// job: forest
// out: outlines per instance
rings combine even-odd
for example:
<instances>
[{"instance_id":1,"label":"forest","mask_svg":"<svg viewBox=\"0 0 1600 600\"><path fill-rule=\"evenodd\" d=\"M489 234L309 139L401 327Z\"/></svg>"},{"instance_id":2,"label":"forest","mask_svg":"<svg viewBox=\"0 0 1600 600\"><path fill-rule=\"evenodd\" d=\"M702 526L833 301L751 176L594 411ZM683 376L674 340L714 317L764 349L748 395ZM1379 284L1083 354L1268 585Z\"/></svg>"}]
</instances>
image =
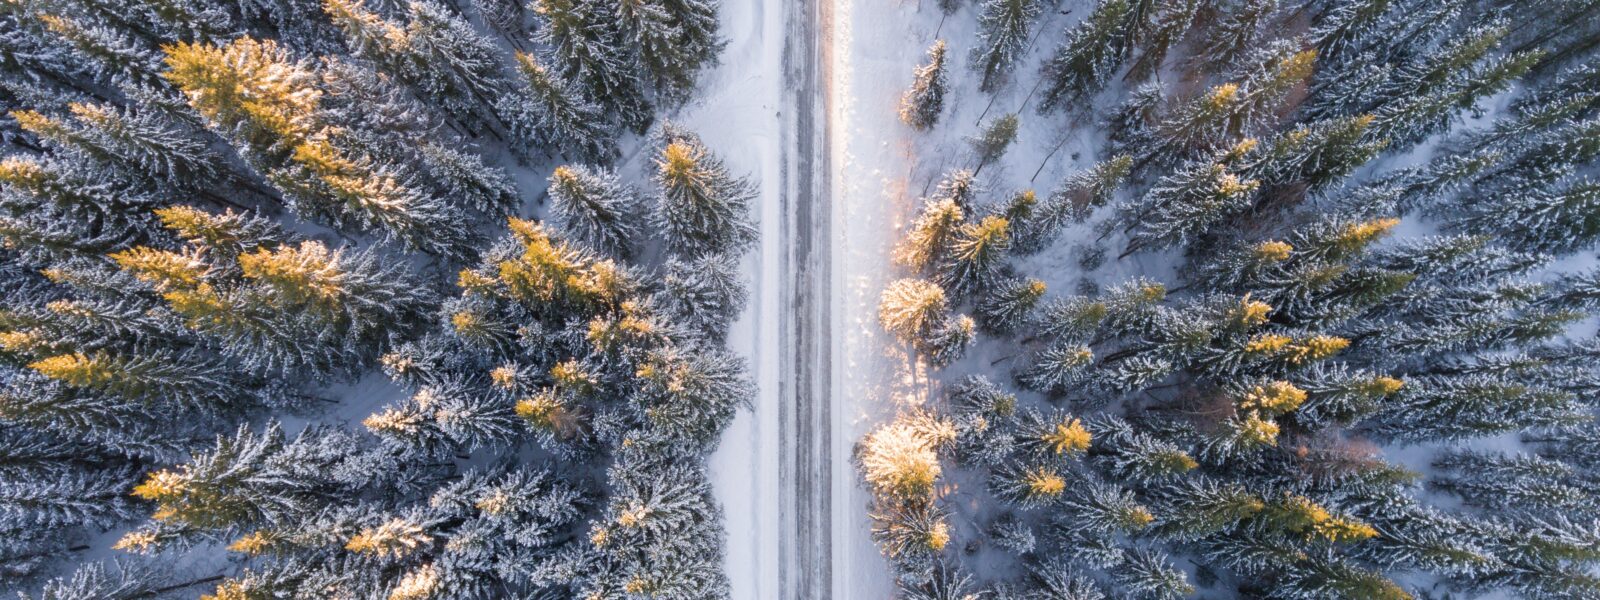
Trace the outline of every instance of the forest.
<instances>
[{"instance_id":1,"label":"forest","mask_svg":"<svg viewBox=\"0 0 1600 600\"><path fill-rule=\"evenodd\" d=\"M832 574L857 533L896 600L1454 600L1503 598L1600 599L1600 46L1600 0L164 0L0 0L0 594L26 600L671 600L879 598ZM791 421L804 411L838 415L807 435L842 442L813 456ZM893 230L879 265L849 226L854 221ZM782 357L825 362L802 398ZM896 365L883 389L836 389L878 374L859 355ZM775 322L811 309L826 317L814 332ZM803 526L826 528L827 548L794 546ZM827 506L829 519L797 521L796 507ZM815 282L822 308L803 304L796 286ZM796 552L824 566L794 572ZM800 232L799 213L829 226Z\"/></svg>"},{"instance_id":2,"label":"forest","mask_svg":"<svg viewBox=\"0 0 1600 600\"><path fill-rule=\"evenodd\" d=\"M877 325L935 379L937 392L871 429L855 446L855 467L872 496L871 533L903 598L914 600L1031 600L1600 598L1600 475L1595 328L1600 204L1600 2L1492 0L942 0L941 30L901 97L898 117L913 136L949 135L968 126L944 116L963 83L974 82L988 118L925 194L894 250L895 271L879 297ZM1089 139L1086 166L1056 181L1023 182L1040 157L1007 155L1019 134L1057 126Z\"/></svg>"},{"instance_id":3,"label":"forest","mask_svg":"<svg viewBox=\"0 0 1600 600\"><path fill-rule=\"evenodd\" d=\"M685 99L724 46L715 0L471 0L8 0L0 5L0 327L0 587L25 599L140 599L727 598L722 521L705 472L705 456L754 389L742 358L726 351L723 339L748 296L739 258L756 240L749 212L755 188L694 133L660 117Z\"/></svg>"}]
</instances>

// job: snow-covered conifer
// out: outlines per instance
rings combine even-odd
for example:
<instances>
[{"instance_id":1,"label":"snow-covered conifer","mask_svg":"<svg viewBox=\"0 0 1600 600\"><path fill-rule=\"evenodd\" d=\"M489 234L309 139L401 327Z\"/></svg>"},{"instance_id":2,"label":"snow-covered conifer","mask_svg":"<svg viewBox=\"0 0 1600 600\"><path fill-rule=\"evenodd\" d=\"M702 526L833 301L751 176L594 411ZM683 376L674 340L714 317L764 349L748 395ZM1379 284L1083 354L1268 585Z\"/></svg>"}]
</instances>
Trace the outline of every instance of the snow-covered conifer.
<instances>
[{"instance_id":1,"label":"snow-covered conifer","mask_svg":"<svg viewBox=\"0 0 1600 600\"><path fill-rule=\"evenodd\" d=\"M552 213L561 228L576 239L607 255L625 257L629 255L638 235L638 223L635 216L641 213L642 203L635 192L624 185L614 172L577 165L557 167L550 177L549 193Z\"/></svg>"},{"instance_id":2,"label":"snow-covered conifer","mask_svg":"<svg viewBox=\"0 0 1600 600\"><path fill-rule=\"evenodd\" d=\"M755 237L755 230L749 219L748 204L757 195L749 180L730 174L721 159L711 154L698 137L673 125L667 124L658 133L654 178L661 191L653 218L662 231L669 247L677 254L689 256L729 252L737 253L748 247Z\"/></svg>"},{"instance_id":3,"label":"snow-covered conifer","mask_svg":"<svg viewBox=\"0 0 1600 600\"><path fill-rule=\"evenodd\" d=\"M899 112L901 120L915 129L924 130L933 126L938 120L943 109L947 84L946 80L945 63L946 45L943 39L936 41L927 51L928 63L917 67L914 71L914 81L911 88L902 96Z\"/></svg>"},{"instance_id":4,"label":"snow-covered conifer","mask_svg":"<svg viewBox=\"0 0 1600 600\"><path fill-rule=\"evenodd\" d=\"M986 92L994 92L1007 80L1029 38L1035 20L1045 7L1038 0L984 0L980 3L978 20L980 29L978 43L972 50L970 60L974 70L981 74L981 89Z\"/></svg>"}]
</instances>

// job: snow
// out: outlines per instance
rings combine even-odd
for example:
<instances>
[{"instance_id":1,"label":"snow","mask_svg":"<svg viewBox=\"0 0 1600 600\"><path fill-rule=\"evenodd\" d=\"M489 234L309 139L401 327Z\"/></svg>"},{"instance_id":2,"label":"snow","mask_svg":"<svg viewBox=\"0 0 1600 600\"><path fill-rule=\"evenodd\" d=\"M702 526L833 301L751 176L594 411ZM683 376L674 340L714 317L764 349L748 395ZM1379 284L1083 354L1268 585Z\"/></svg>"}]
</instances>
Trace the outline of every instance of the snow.
<instances>
[{"instance_id":1,"label":"snow","mask_svg":"<svg viewBox=\"0 0 1600 600\"><path fill-rule=\"evenodd\" d=\"M965 138L978 134L980 121L1022 108L1041 60L1069 21L1057 8L1041 16L1038 40L1016 68L1016 79L993 100L977 90L977 79L966 60L976 36L976 16L968 5L946 19L932 0L895 2L876 0L837 0L833 2L834 48L830 117L832 122L834 311L836 369L834 443L834 591L837 598L885 598L892 590L889 567L871 540L867 509L870 497L847 458L857 440L902 408L923 404L938 394L938 381L883 332L876 315L880 293L892 280L910 275L891 264L892 248L942 174L956 168L977 168ZM988 190L979 201L1003 201L1014 191L1036 185L1041 196L1066 172L1096 160L1084 150L1091 141L1069 129L1063 119L1039 117L1029 109L1019 111L1023 123L1018 141L1001 160L983 167L979 179ZM937 125L921 134L898 121L898 101L912 80L912 68L925 61L925 50L940 36L949 43L947 107ZM1051 255L1051 266L1034 270L1038 276L1073 273L1072 256ZM1053 276L1047 280L1058 293L1069 285Z\"/></svg>"},{"instance_id":2,"label":"snow","mask_svg":"<svg viewBox=\"0 0 1600 600\"><path fill-rule=\"evenodd\" d=\"M720 13L722 32L729 42L716 69L703 77L700 98L671 118L699 134L736 174L751 176L759 186L760 198L755 207L760 233L759 247L744 260L744 273L751 288L750 303L730 333L729 348L745 357L759 389L750 410L740 412L708 462L715 495L724 512L727 536L724 570L731 582L733 598L772 598L778 595L779 484L778 385L778 323L781 256L779 198L781 160L778 113L780 106L784 13L776 4L745 1L724 2Z\"/></svg>"}]
</instances>

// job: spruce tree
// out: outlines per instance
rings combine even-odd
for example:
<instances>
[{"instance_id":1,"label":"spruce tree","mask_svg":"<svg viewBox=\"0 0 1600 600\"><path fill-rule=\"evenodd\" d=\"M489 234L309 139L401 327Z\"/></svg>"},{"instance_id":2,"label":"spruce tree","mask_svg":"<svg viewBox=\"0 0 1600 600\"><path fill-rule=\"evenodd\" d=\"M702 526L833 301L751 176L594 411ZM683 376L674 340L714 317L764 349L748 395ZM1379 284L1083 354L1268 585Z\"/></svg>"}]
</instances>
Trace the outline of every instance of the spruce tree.
<instances>
[{"instance_id":1,"label":"spruce tree","mask_svg":"<svg viewBox=\"0 0 1600 600\"><path fill-rule=\"evenodd\" d=\"M614 173L577 165L559 167L551 174L549 191L552 212L559 226L574 238L605 254L618 257L626 257L637 242L639 224L631 218L641 212L642 204L635 192L625 187Z\"/></svg>"},{"instance_id":2,"label":"spruce tree","mask_svg":"<svg viewBox=\"0 0 1600 600\"><path fill-rule=\"evenodd\" d=\"M985 92L994 92L1008 79L1029 37L1033 22L1044 9L1044 5L1036 0L985 0L980 3L978 21L980 30L978 42L971 51L970 62L981 77L980 89Z\"/></svg>"},{"instance_id":3,"label":"spruce tree","mask_svg":"<svg viewBox=\"0 0 1600 600\"><path fill-rule=\"evenodd\" d=\"M757 196L749 180L731 175L720 159L712 155L694 134L667 123L656 136L654 181L661 190L653 218L674 253L689 256L742 251L754 240L755 230L748 217L748 203Z\"/></svg>"},{"instance_id":4,"label":"spruce tree","mask_svg":"<svg viewBox=\"0 0 1600 600\"><path fill-rule=\"evenodd\" d=\"M669 98L683 98L688 94L698 71L713 64L724 43L719 37L717 14L719 3L713 0L629 0L618 3L617 12L623 34L633 42L639 53L639 60L649 73L658 92Z\"/></svg>"},{"instance_id":5,"label":"spruce tree","mask_svg":"<svg viewBox=\"0 0 1600 600\"><path fill-rule=\"evenodd\" d=\"M1009 220L998 216L989 216L977 223L969 224L960 228L950 246L949 253L943 265L939 267L937 281L956 297L988 293L998 280L1004 269L1006 256L1011 244L1011 229Z\"/></svg>"},{"instance_id":6,"label":"spruce tree","mask_svg":"<svg viewBox=\"0 0 1600 600\"><path fill-rule=\"evenodd\" d=\"M945 56L946 46L943 39L936 41L927 51L928 63L914 69L914 81L911 88L902 96L899 112L902 121L917 130L925 130L936 124L943 109L946 90Z\"/></svg>"},{"instance_id":7,"label":"spruce tree","mask_svg":"<svg viewBox=\"0 0 1600 600\"><path fill-rule=\"evenodd\" d=\"M1000 158L1011 146L1015 142L1020 122L1017 114L1007 114L995 118L985 125L980 133L970 140L974 152L978 158L978 166L974 170L974 175L981 170L983 166Z\"/></svg>"},{"instance_id":8,"label":"spruce tree","mask_svg":"<svg viewBox=\"0 0 1600 600\"><path fill-rule=\"evenodd\" d=\"M1044 86L1039 107L1040 113L1063 109L1072 111L1074 104L1094 95L1104 86L1121 61L1128 34L1126 30L1127 16L1131 6L1129 0L1102 0L1085 20L1074 28L1043 67L1043 76L1048 85Z\"/></svg>"},{"instance_id":9,"label":"spruce tree","mask_svg":"<svg viewBox=\"0 0 1600 600\"><path fill-rule=\"evenodd\" d=\"M529 7L537 15L540 25L536 30L535 40L547 49L546 60L561 79L582 90L583 95L602 106L626 127L641 132L648 123L650 107L643 94L636 67L637 59L627 50L616 14L593 0L535 0Z\"/></svg>"},{"instance_id":10,"label":"spruce tree","mask_svg":"<svg viewBox=\"0 0 1600 600\"><path fill-rule=\"evenodd\" d=\"M518 142L526 148L552 147L591 159L602 159L612 155L612 136L604 125L603 112L599 105L576 90L568 80L550 71L535 56L519 52L516 56L516 67L520 77L518 91L502 98L498 110L505 115L513 132L521 138Z\"/></svg>"}]
</instances>

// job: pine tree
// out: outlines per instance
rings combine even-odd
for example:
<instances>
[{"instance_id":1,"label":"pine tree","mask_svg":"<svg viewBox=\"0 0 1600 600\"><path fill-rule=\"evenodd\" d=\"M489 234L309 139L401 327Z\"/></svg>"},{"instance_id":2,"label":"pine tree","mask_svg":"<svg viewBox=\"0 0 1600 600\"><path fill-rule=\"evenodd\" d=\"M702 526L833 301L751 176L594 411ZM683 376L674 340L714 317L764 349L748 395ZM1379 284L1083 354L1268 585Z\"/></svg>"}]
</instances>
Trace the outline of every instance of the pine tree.
<instances>
[{"instance_id":1,"label":"pine tree","mask_svg":"<svg viewBox=\"0 0 1600 600\"><path fill-rule=\"evenodd\" d=\"M505 171L486 165L480 156L429 142L419 148L420 157L432 178L439 182L441 195L453 198L477 211L493 216L502 216L513 211L520 202L516 188Z\"/></svg>"},{"instance_id":2,"label":"pine tree","mask_svg":"<svg viewBox=\"0 0 1600 600\"><path fill-rule=\"evenodd\" d=\"M1320 14L1311 31L1309 37L1320 53L1335 60L1342 60L1347 53L1365 43L1374 32L1376 23L1390 7L1392 0L1339 0Z\"/></svg>"},{"instance_id":3,"label":"pine tree","mask_svg":"<svg viewBox=\"0 0 1600 600\"><path fill-rule=\"evenodd\" d=\"M925 569L952 540L946 512L935 503L911 502L885 502L870 515L873 521L872 536L884 555L906 571Z\"/></svg>"},{"instance_id":4,"label":"pine tree","mask_svg":"<svg viewBox=\"0 0 1600 600\"><path fill-rule=\"evenodd\" d=\"M595 170L579 165L559 167L551 174L549 192L552 213L560 227L575 238L608 255L623 258L629 255L638 235L638 224L630 218L642 212L641 202L635 193L623 185L615 173L605 170Z\"/></svg>"},{"instance_id":5,"label":"pine tree","mask_svg":"<svg viewBox=\"0 0 1600 600\"><path fill-rule=\"evenodd\" d=\"M1084 531L1107 535L1136 532L1145 528L1155 520L1147 508L1140 504L1131 492L1105 482L1089 481L1075 487L1072 494L1066 494L1059 502L1058 525L1080 528Z\"/></svg>"},{"instance_id":6,"label":"pine tree","mask_svg":"<svg viewBox=\"0 0 1600 600\"><path fill-rule=\"evenodd\" d=\"M1564 255L1590 247L1600 236L1600 222L1595 222L1591 206L1600 201L1600 185L1584 179L1560 185L1543 188L1526 188L1510 192L1492 207L1486 205L1460 221L1460 227L1472 232L1497 234L1509 246L1518 250Z\"/></svg>"},{"instance_id":7,"label":"pine tree","mask_svg":"<svg viewBox=\"0 0 1600 600\"><path fill-rule=\"evenodd\" d=\"M970 60L975 71L981 74L980 90L993 93L1007 80L1029 37L1033 22L1044 9L1043 4L1035 0L985 0L980 4L978 21L980 30L978 43L972 50Z\"/></svg>"},{"instance_id":8,"label":"pine tree","mask_svg":"<svg viewBox=\"0 0 1600 600\"><path fill-rule=\"evenodd\" d=\"M1156 72L1165 61L1171 49L1188 32L1204 3L1197 0L1162 0L1155 4L1147 19L1141 22L1133 33L1139 46L1144 50L1130 70L1130 78L1137 80L1146 79Z\"/></svg>"},{"instance_id":9,"label":"pine tree","mask_svg":"<svg viewBox=\"0 0 1600 600\"><path fill-rule=\"evenodd\" d=\"M955 315L947 319L929 334L921 349L925 353L930 364L937 367L946 366L963 356L975 337L976 323L972 318L965 315Z\"/></svg>"},{"instance_id":10,"label":"pine tree","mask_svg":"<svg viewBox=\"0 0 1600 600\"><path fill-rule=\"evenodd\" d=\"M169 584L171 577L162 570L146 566L135 566L130 564L114 563L109 567L103 562L89 562L73 571L70 576L53 578L44 584L37 597L19 591L19 597L23 600L69 600L81 598L97 598L107 600L133 600L161 593Z\"/></svg>"},{"instance_id":11,"label":"pine tree","mask_svg":"<svg viewBox=\"0 0 1600 600\"><path fill-rule=\"evenodd\" d=\"M1070 32L1051 58L1044 64L1041 75L1049 85L1044 86L1039 108L1040 113L1061 109L1076 111L1073 105L1099 92L1121 62L1128 34L1126 27L1131 6L1129 0L1101 0L1092 14Z\"/></svg>"},{"instance_id":12,"label":"pine tree","mask_svg":"<svg viewBox=\"0 0 1600 600\"><path fill-rule=\"evenodd\" d=\"M1238 0L1225 6L1221 18L1208 34L1206 41L1207 51L1204 64L1212 70L1221 70L1235 63L1251 48L1255 47L1266 27L1275 16L1279 4L1277 0Z\"/></svg>"},{"instance_id":13,"label":"pine tree","mask_svg":"<svg viewBox=\"0 0 1600 600\"><path fill-rule=\"evenodd\" d=\"M1097 164L1092 167L1070 175L1042 202L1034 209L1032 217L1025 226L1018 228L1016 250L1023 253L1035 253L1047 247L1066 224L1084 222L1095 209L1108 204L1117 189L1132 171L1133 161L1131 156L1123 155Z\"/></svg>"},{"instance_id":14,"label":"pine tree","mask_svg":"<svg viewBox=\"0 0 1600 600\"><path fill-rule=\"evenodd\" d=\"M221 162L204 141L160 113L107 104L72 103L67 106L73 116L72 122L53 119L36 112L16 112L12 114L22 128L62 151L122 172L152 178L167 186L182 189L209 184L219 175L216 163Z\"/></svg>"},{"instance_id":15,"label":"pine tree","mask_svg":"<svg viewBox=\"0 0 1600 600\"><path fill-rule=\"evenodd\" d=\"M1340 181L1382 151L1388 143L1383 140L1365 141L1365 133L1373 119L1370 115L1317 123L1301 126L1271 141L1258 157L1251 158L1244 171L1247 176L1270 186L1281 186L1303 184L1310 193L1317 193Z\"/></svg>"},{"instance_id":16,"label":"pine tree","mask_svg":"<svg viewBox=\"0 0 1600 600\"><path fill-rule=\"evenodd\" d=\"M340 491L347 493L376 474L342 470L368 468L378 465L360 465L365 457L355 451L353 438L327 430L308 429L291 441L276 424L271 424L259 435L244 427L231 436L219 436L213 451L198 454L181 468L151 472L133 491L135 497L156 503L155 524L125 534L116 547L143 553L202 531L235 531L258 523L288 520L314 507L316 502Z\"/></svg>"},{"instance_id":17,"label":"pine tree","mask_svg":"<svg viewBox=\"0 0 1600 600\"><path fill-rule=\"evenodd\" d=\"M1153 600L1175 600L1194 594L1195 588L1188 581L1186 573L1173 566L1165 555L1159 551L1150 549L1136 549L1128 551L1126 562L1113 572L1113 577L1119 585L1137 597Z\"/></svg>"},{"instance_id":18,"label":"pine tree","mask_svg":"<svg viewBox=\"0 0 1600 600\"><path fill-rule=\"evenodd\" d=\"M945 291L936 284L926 280L914 279L901 279L891 284L883 293L879 308L879 319L884 328L894 334L904 343L915 343L929 335L946 317L947 303Z\"/></svg>"},{"instance_id":19,"label":"pine tree","mask_svg":"<svg viewBox=\"0 0 1600 600\"><path fill-rule=\"evenodd\" d=\"M438 456L450 451L470 452L478 449L502 445L514 438L519 429L513 405L458 380L422 387L406 401L369 416L361 422L370 431L399 451L416 456Z\"/></svg>"},{"instance_id":20,"label":"pine tree","mask_svg":"<svg viewBox=\"0 0 1600 600\"><path fill-rule=\"evenodd\" d=\"M641 391L633 400L654 432L704 448L714 445L717 435L731 422L738 406L748 403L754 387L743 377L743 360L723 352L701 349L694 352L656 351L643 360L637 374L641 381Z\"/></svg>"},{"instance_id":21,"label":"pine tree","mask_svg":"<svg viewBox=\"0 0 1600 600\"><path fill-rule=\"evenodd\" d=\"M345 133L324 123L329 117L318 104L324 93L316 86L316 74L304 62L295 62L272 41L259 42L246 36L221 47L182 43L168 48L166 78L184 92L191 106L216 129L225 133L257 168L267 172L269 181L287 195L297 211L345 225L381 232L386 238L412 248L447 255L458 254L471 235L457 210L409 185L404 169L341 147L333 141Z\"/></svg>"},{"instance_id":22,"label":"pine tree","mask_svg":"<svg viewBox=\"0 0 1600 600\"><path fill-rule=\"evenodd\" d=\"M943 109L946 90L945 55L947 49L943 39L936 41L927 51L928 63L914 68L914 81L911 88L902 96L899 112L902 121L917 130L925 130L936 124Z\"/></svg>"},{"instance_id":23,"label":"pine tree","mask_svg":"<svg viewBox=\"0 0 1600 600\"><path fill-rule=\"evenodd\" d=\"M748 203L757 195L749 180L732 176L720 159L712 155L695 135L668 124L658 133L654 180L661 190L653 221L662 229L668 245L676 254L690 256L741 251L749 246L755 238L755 230L748 217Z\"/></svg>"},{"instance_id":24,"label":"pine tree","mask_svg":"<svg viewBox=\"0 0 1600 600\"><path fill-rule=\"evenodd\" d=\"M935 451L936 439L930 439L929 433L902 419L883 426L868 435L859 449L859 457L866 479L880 494L913 501L932 492L933 486L943 471Z\"/></svg>"},{"instance_id":25,"label":"pine tree","mask_svg":"<svg viewBox=\"0 0 1600 600\"><path fill-rule=\"evenodd\" d=\"M749 293L740 276L739 264L732 255L709 255L686 261L672 259L667 262L662 280L666 308L676 314L692 329L700 332L713 342L720 342L725 339L733 322L744 309Z\"/></svg>"},{"instance_id":26,"label":"pine tree","mask_svg":"<svg viewBox=\"0 0 1600 600\"><path fill-rule=\"evenodd\" d=\"M468 122L483 122L479 115L500 92L502 80L496 51L490 41L477 33L469 24L428 0L414 0L406 4L407 21L403 23L388 21L366 7L361 0L323 0L323 9L344 32L347 42L357 54L378 64L387 72L407 82L454 116Z\"/></svg>"},{"instance_id":27,"label":"pine tree","mask_svg":"<svg viewBox=\"0 0 1600 600\"><path fill-rule=\"evenodd\" d=\"M1221 163L1189 165L1159 182L1148 192L1136 214L1126 217L1130 224L1125 230L1133 234L1125 255L1142 249L1167 247L1184 243L1204 233L1221 220L1248 207L1249 201L1259 187L1259 181L1240 178Z\"/></svg>"},{"instance_id":28,"label":"pine tree","mask_svg":"<svg viewBox=\"0 0 1600 600\"><path fill-rule=\"evenodd\" d=\"M1266 504L1239 486L1208 481L1184 480L1161 493L1165 502L1162 518L1156 526L1159 535L1164 538L1178 540L1193 540L1223 532L1260 513Z\"/></svg>"},{"instance_id":29,"label":"pine tree","mask_svg":"<svg viewBox=\"0 0 1600 600\"><path fill-rule=\"evenodd\" d=\"M1268 45L1245 58L1239 81L1221 84L1173 109L1151 132L1156 144L1146 155L1157 157L1176 157L1195 156L1220 150L1225 146L1268 125L1290 92L1311 75L1317 55L1315 51L1303 50L1289 41Z\"/></svg>"},{"instance_id":30,"label":"pine tree","mask_svg":"<svg viewBox=\"0 0 1600 600\"><path fill-rule=\"evenodd\" d=\"M1043 391L1061 390L1079 382L1085 377L1094 355L1087 347L1073 344L1058 344L1037 354L1031 366L1019 375L1019 380L1032 389Z\"/></svg>"},{"instance_id":31,"label":"pine tree","mask_svg":"<svg viewBox=\"0 0 1600 600\"><path fill-rule=\"evenodd\" d=\"M943 262L966 218L964 210L954 199L936 197L926 201L921 213L911 227L910 231L895 249L895 259L917 271L925 271Z\"/></svg>"}]
</instances>

